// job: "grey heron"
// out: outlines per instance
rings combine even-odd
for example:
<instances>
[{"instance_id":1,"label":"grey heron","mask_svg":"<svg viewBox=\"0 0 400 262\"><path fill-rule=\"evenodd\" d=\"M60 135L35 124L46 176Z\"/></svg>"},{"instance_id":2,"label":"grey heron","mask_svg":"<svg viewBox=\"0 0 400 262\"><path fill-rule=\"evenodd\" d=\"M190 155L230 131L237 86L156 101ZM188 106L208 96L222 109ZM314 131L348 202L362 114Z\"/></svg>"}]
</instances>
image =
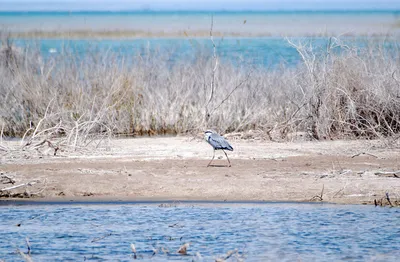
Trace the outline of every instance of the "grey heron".
<instances>
[{"instance_id":1,"label":"grey heron","mask_svg":"<svg viewBox=\"0 0 400 262\"><path fill-rule=\"evenodd\" d=\"M225 150L233 151L233 148L225 138L217 133L211 130L207 130L205 133L205 139L213 148L213 156L211 160L208 164L207 167L210 166L210 165L213 160L215 156L215 150L222 150L226 156L229 164L229 168L231 165L231 164L227 154L226 154Z\"/></svg>"}]
</instances>

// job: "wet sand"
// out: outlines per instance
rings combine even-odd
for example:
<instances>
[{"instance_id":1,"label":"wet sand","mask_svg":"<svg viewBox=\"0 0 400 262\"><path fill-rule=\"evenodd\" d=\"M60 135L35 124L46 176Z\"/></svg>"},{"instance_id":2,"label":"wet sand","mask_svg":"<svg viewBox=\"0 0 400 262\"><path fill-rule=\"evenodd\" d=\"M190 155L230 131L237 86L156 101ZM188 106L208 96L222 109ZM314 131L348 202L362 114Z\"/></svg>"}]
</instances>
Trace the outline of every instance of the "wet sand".
<instances>
[{"instance_id":1,"label":"wet sand","mask_svg":"<svg viewBox=\"0 0 400 262\"><path fill-rule=\"evenodd\" d=\"M33 156L29 151L17 157L12 154L4 154L1 158L0 172L15 179L14 185L37 181L34 185L13 190L13 193L25 190L29 193L38 193L32 200L49 201L140 201L177 200L246 201L309 201L354 204L370 204L385 197L387 191L393 202L400 198L400 171L400 149L388 149L380 141L351 141L295 142L281 143L256 140L244 140L231 135L229 138L235 150L228 153L233 167L226 167L227 162L222 152L218 151L212 167L207 165L212 156L212 148L204 141L198 138L176 137L124 139L112 140L110 147L94 151L76 152L61 152L55 157L49 149ZM0 190L13 185L7 184L0 184Z\"/></svg>"}]
</instances>

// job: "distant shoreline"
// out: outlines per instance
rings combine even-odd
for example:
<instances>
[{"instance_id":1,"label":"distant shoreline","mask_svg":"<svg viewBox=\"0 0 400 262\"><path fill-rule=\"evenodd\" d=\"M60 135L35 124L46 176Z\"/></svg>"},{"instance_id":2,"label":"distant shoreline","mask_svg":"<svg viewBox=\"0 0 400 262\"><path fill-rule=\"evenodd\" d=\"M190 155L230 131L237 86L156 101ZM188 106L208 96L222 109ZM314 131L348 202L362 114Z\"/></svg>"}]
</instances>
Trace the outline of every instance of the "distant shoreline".
<instances>
[{"instance_id":1,"label":"distant shoreline","mask_svg":"<svg viewBox=\"0 0 400 262\"><path fill-rule=\"evenodd\" d=\"M14 38L43 39L91 39L95 38L102 39L120 39L153 38L210 38L210 30L201 30L188 32L184 31L163 32L161 31L146 31L124 30L72 30L70 31L35 31L9 32L9 37ZM223 38L225 37L230 38L246 38L283 37L329 37L335 34L327 33L320 33L312 32L304 34L289 34L291 33L283 34L278 34L270 32L258 33L225 32L218 31L214 31L212 36ZM397 32L383 32L379 33L375 32L370 34L366 33L355 33L349 32L341 35L341 37L368 37L397 36Z\"/></svg>"},{"instance_id":2,"label":"distant shoreline","mask_svg":"<svg viewBox=\"0 0 400 262\"><path fill-rule=\"evenodd\" d=\"M53 15L54 13L61 14L131 14L154 14L152 13L161 14L172 14L188 14L186 13L195 14L197 13L202 14L236 14L240 13L259 14L307 14L311 13L320 14L368 14L380 14L384 13L393 14L400 14L400 9L347 9L317 10L308 9L299 10L293 9L281 10L275 9L277 10L190 10L186 9L178 10L132 10L78 10L68 10L62 9L58 10L54 9L44 10L0 10L0 15L13 13L14 14L49 14Z\"/></svg>"},{"instance_id":3,"label":"distant shoreline","mask_svg":"<svg viewBox=\"0 0 400 262\"><path fill-rule=\"evenodd\" d=\"M209 11L77 11L68 12L64 11L32 11L24 12L0 11L0 30L7 31L17 37L39 38L44 37L50 38L69 37L73 38L88 37L132 38L141 37L209 37L212 17L213 17L213 32L214 36L257 37L282 36L300 36L304 37L350 35L373 36L400 35L400 10L387 11L327 11L224 11L215 12Z\"/></svg>"}]
</instances>

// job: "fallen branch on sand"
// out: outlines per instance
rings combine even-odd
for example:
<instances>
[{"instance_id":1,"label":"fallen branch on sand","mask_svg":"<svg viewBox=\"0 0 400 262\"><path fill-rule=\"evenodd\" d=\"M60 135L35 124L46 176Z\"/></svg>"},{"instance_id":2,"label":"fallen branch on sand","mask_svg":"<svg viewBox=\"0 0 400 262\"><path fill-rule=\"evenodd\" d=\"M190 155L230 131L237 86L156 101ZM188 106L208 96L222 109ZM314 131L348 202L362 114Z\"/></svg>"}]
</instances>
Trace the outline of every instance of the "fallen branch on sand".
<instances>
[{"instance_id":1,"label":"fallen branch on sand","mask_svg":"<svg viewBox=\"0 0 400 262\"><path fill-rule=\"evenodd\" d=\"M350 157L353 158L359 156L365 154L363 155L368 155L376 158L380 158L378 156L365 152L362 152L358 153Z\"/></svg>"},{"instance_id":2,"label":"fallen branch on sand","mask_svg":"<svg viewBox=\"0 0 400 262\"><path fill-rule=\"evenodd\" d=\"M0 151L8 152L9 150L7 147L0 145Z\"/></svg>"},{"instance_id":3,"label":"fallen branch on sand","mask_svg":"<svg viewBox=\"0 0 400 262\"><path fill-rule=\"evenodd\" d=\"M324 183L320 194L318 195L313 196L310 200L311 201L323 201Z\"/></svg>"},{"instance_id":4,"label":"fallen branch on sand","mask_svg":"<svg viewBox=\"0 0 400 262\"><path fill-rule=\"evenodd\" d=\"M13 178L3 174L4 173L0 173L1 177L0 175L0 184L15 184L16 182Z\"/></svg>"},{"instance_id":5,"label":"fallen branch on sand","mask_svg":"<svg viewBox=\"0 0 400 262\"><path fill-rule=\"evenodd\" d=\"M400 206L400 202L399 199L393 201L391 200L388 192L386 192L384 197L383 197L380 199L374 199L374 202L375 206L379 206L383 207L389 205L391 207L393 207Z\"/></svg>"},{"instance_id":6,"label":"fallen branch on sand","mask_svg":"<svg viewBox=\"0 0 400 262\"><path fill-rule=\"evenodd\" d=\"M385 177L391 177L400 178L400 170L396 171L386 171L388 172L379 171L374 173L375 175Z\"/></svg>"},{"instance_id":7,"label":"fallen branch on sand","mask_svg":"<svg viewBox=\"0 0 400 262\"><path fill-rule=\"evenodd\" d=\"M386 195L386 198L391 207L393 207L393 205L390 200L389 194L387 191L385 195Z\"/></svg>"},{"instance_id":8,"label":"fallen branch on sand","mask_svg":"<svg viewBox=\"0 0 400 262\"><path fill-rule=\"evenodd\" d=\"M29 198L40 195L45 189L46 187L46 181L45 179L44 187L37 192L32 193L28 191L28 187L41 183L41 181L37 179L29 182L11 186L11 187L4 188L0 189L0 199L1 197L12 198ZM20 188L25 188L24 192L19 192L13 193L10 191Z\"/></svg>"},{"instance_id":9,"label":"fallen branch on sand","mask_svg":"<svg viewBox=\"0 0 400 262\"><path fill-rule=\"evenodd\" d=\"M37 149L38 148L45 144L46 142L48 146L49 147L51 148L54 149L54 154L52 155L56 156L58 150L60 149L59 146L55 146L52 142L46 139L44 139L44 140L34 145L33 144L33 148Z\"/></svg>"},{"instance_id":10,"label":"fallen branch on sand","mask_svg":"<svg viewBox=\"0 0 400 262\"><path fill-rule=\"evenodd\" d=\"M6 188L0 189L0 192L4 191L8 191L22 187L27 186L31 186L37 183L39 183L39 181L35 180L36 181L32 181L24 184L21 184L14 186Z\"/></svg>"}]
</instances>

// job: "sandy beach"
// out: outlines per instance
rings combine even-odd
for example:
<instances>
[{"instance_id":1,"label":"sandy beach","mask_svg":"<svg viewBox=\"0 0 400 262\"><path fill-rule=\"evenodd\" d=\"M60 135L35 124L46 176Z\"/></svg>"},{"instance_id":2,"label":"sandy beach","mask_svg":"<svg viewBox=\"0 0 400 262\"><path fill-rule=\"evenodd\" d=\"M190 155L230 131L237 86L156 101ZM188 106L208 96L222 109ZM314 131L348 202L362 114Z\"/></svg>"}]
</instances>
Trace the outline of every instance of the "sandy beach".
<instances>
[{"instance_id":1,"label":"sandy beach","mask_svg":"<svg viewBox=\"0 0 400 262\"><path fill-rule=\"evenodd\" d=\"M392 202L396 204L400 196L400 149L386 149L385 143L377 141L339 141L278 143L253 139L241 139L236 135L227 136L235 150L228 153L233 167L226 167L227 162L222 152L218 151L213 166L206 167L212 156L212 148L203 140L198 137L161 137L122 139L113 140L106 148L93 151L67 152L59 151L55 157L50 148L34 153L28 151L16 156L12 153L4 154L1 158L0 172L2 177L0 189L33 182L29 185L7 191L14 194L29 195L32 200L49 201L81 200L88 201L191 200L239 201L319 201L352 204L373 204L375 200L385 200L385 193L389 193ZM15 183L6 183L5 177L11 178ZM8 147L18 142L8 142Z\"/></svg>"}]
</instances>

